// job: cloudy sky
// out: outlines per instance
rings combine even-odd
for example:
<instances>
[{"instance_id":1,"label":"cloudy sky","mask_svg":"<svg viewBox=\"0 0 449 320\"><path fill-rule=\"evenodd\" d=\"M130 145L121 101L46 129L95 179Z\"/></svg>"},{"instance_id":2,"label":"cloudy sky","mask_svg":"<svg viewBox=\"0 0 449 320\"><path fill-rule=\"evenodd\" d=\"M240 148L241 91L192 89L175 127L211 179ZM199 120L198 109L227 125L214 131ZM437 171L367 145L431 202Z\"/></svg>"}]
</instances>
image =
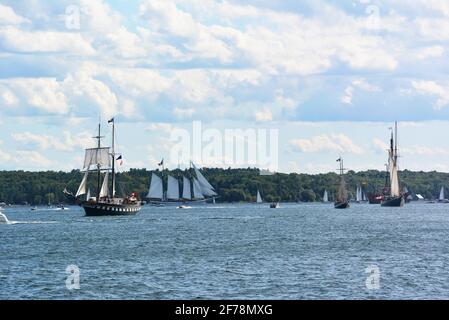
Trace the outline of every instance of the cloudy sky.
<instances>
[{"instance_id":1,"label":"cloudy sky","mask_svg":"<svg viewBox=\"0 0 449 320\"><path fill-rule=\"evenodd\" d=\"M138 167L154 168L163 156L169 167L176 167L178 162L169 155L175 142L169 138L176 128L192 130L192 121L201 121L201 126L223 132L227 129L276 129L279 133L279 172L332 172L336 167L335 159L341 154L346 160L346 167L356 170L383 168L386 161L385 150L393 120L400 121L401 169L449 171L449 2L445 0L343 0L339 1L197 0L148 0L134 1L116 0L42 1L0 0L0 170L22 169L29 170L81 168L84 147L91 146L99 117L105 122L111 115L117 118L119 149L125 160L123 168Z\"/></svg>"}]
</instances>

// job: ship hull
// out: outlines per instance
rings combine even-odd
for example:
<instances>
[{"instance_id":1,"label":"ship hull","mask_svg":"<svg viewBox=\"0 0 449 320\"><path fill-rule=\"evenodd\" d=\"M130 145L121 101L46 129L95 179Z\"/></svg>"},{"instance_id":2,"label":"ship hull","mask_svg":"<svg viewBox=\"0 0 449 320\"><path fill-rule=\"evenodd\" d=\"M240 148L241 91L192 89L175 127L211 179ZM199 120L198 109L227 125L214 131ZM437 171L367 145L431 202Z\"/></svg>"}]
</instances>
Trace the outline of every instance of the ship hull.
<instances>
[{"instance_id":1,"label":"ship hull","mask_svg":"<svg viewBox=\"0 0 449 320\"><path fill-rule=\"evenodd\" d=\"M350 204L347 202L335 202L334 204L334 208L337 209L346 209L350 207Z\"/></svg>"},{"instance_id":2,"label":"ship hull","mask_svg":"<svg viewBox=\"0 0 449 320\"><path fill-rule=\"evenodd\" d=\"M384 197L381 195L370 195L368 201L369 199L369 204L381 204Z\"/></svg>"},{"instance_id":3,"label":"ship hull","mask_svg":"<svg viewBox=\"0 0 449 320\"><path fill-rule=\"evenodd\" d=\"M131 215L135 215L139 213L141 209L141 204L125 204L117 205L119 204L97 203L82 203L81 206L83 207L86 216L114 216Z\"/></svg>"},{"instance_id":4,"label":"ship hull","mask_svg":"<svg viewBox=\"0 0 449 320\"><path fill-rule=\"evenodd\" d=\"M387 197L381 202L381 206L384 207L401 207L404 205L405 201L404 197L402 196L398 196L400 197Z\"/></svg>"}]
</instances>

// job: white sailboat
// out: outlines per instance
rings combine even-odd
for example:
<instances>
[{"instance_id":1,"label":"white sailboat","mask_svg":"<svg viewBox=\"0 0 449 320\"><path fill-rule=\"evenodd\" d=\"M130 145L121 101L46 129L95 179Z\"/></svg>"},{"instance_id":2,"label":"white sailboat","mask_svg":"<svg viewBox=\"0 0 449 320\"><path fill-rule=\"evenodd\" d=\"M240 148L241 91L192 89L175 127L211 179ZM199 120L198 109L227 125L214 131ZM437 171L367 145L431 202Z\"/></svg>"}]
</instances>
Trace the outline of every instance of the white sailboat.
<instances>
[{"instance_id":1,"label":"white sailboat","mask_svg":"<svg viewBox=\"0 0 449 320\"><path fill-rule=\"evenodd\" d=\"M259 190L257 190L256 204L257 203L262 203L263 201L263 200L260 194Z\"/></svg>"},{"instance_id":2,"label":"white sailboat","mask_svg":"<svg viewBox=\"0 0 449 320\"><path fill-rule=\"evenodd\" d=\"M325 203L329 202L329 199L328 192L326 189L324 192L323 198L323 202Z\"/></svg>"},{"instance_id":3,"label":"white sailboat","mask_svg":"<svg viewBox=\"0 0 449 320\"><path fill-rule=\"evenodd\" d=\"M359 185L357 188L356 195L356 202L359 203L363 200L362 189Z\"/></svg>"},{"instance_id":4,"label":"white sailboat","mask_svg":"<svg viewBox=\"0 0 449 320\"><path fill-rule=\"evenodd\" d=\"M442 186L440 192L438 202L443 203L449 203L449 200L445 198L445 190L444 186Z\"/></svg>"},{"instance_id":5,"label":"white sailboat","mask_svg":"<svg viewBox=\"0 0 449 320\"><path fill-rule=\"evenodd\" d=\"M9 220L8 219L4 214L0 212L0 223L3 224L9 224Z\"/></svg>"}]
</instances>

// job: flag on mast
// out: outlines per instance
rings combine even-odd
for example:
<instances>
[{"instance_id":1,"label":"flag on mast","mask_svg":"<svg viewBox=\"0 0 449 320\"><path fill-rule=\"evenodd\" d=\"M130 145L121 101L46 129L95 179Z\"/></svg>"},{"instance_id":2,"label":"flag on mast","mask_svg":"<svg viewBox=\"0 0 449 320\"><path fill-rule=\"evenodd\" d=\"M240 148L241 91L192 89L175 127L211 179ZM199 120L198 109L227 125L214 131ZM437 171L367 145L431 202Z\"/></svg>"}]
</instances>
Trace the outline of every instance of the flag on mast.
<instances>
[{"instance_id":1,"label":"flag on mast","mask_svg":"<svg viewBox=\"0 0 449 320\"><path fill-rule=\"evenodd\" d=\"M123 165L123 160L122 155L119 155L116 160L117 161L118 161L120 166Z\"/></svg>"}]
</instances>

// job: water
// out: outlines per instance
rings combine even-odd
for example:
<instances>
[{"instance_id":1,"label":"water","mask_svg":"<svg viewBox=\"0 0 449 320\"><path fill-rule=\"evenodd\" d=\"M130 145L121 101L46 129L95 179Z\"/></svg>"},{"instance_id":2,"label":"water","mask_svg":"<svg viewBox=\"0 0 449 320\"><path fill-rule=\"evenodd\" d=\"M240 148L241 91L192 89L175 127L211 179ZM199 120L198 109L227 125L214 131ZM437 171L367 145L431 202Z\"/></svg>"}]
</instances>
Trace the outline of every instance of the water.
<instances>
[{"instance_id":1,"label":"water","mask_svg":"<svg viewBox=\"0 0 449 320\"><path fill-rule=\"evenodd\" d=\"M403 208L382 208L377 205L353 204L350 210L334 210L331 204L285 204L279 209L269 209L267 205L221 205L217 204L182 210L171 207L144 207L140 215L117 217L84 217L80 208L71 206L69 211L42 210L33 212L28 208L9 208L2 210L14 224L0 226L0 299L436 299L449 299L449 204L410 204ZM66 288L67 265L77 265L80 270L80 289L71 291ZM380 290L369 290L365 283L369 274L364 271L371 265L378 265L380 272Z\"/></svg>"}]
</instances>

